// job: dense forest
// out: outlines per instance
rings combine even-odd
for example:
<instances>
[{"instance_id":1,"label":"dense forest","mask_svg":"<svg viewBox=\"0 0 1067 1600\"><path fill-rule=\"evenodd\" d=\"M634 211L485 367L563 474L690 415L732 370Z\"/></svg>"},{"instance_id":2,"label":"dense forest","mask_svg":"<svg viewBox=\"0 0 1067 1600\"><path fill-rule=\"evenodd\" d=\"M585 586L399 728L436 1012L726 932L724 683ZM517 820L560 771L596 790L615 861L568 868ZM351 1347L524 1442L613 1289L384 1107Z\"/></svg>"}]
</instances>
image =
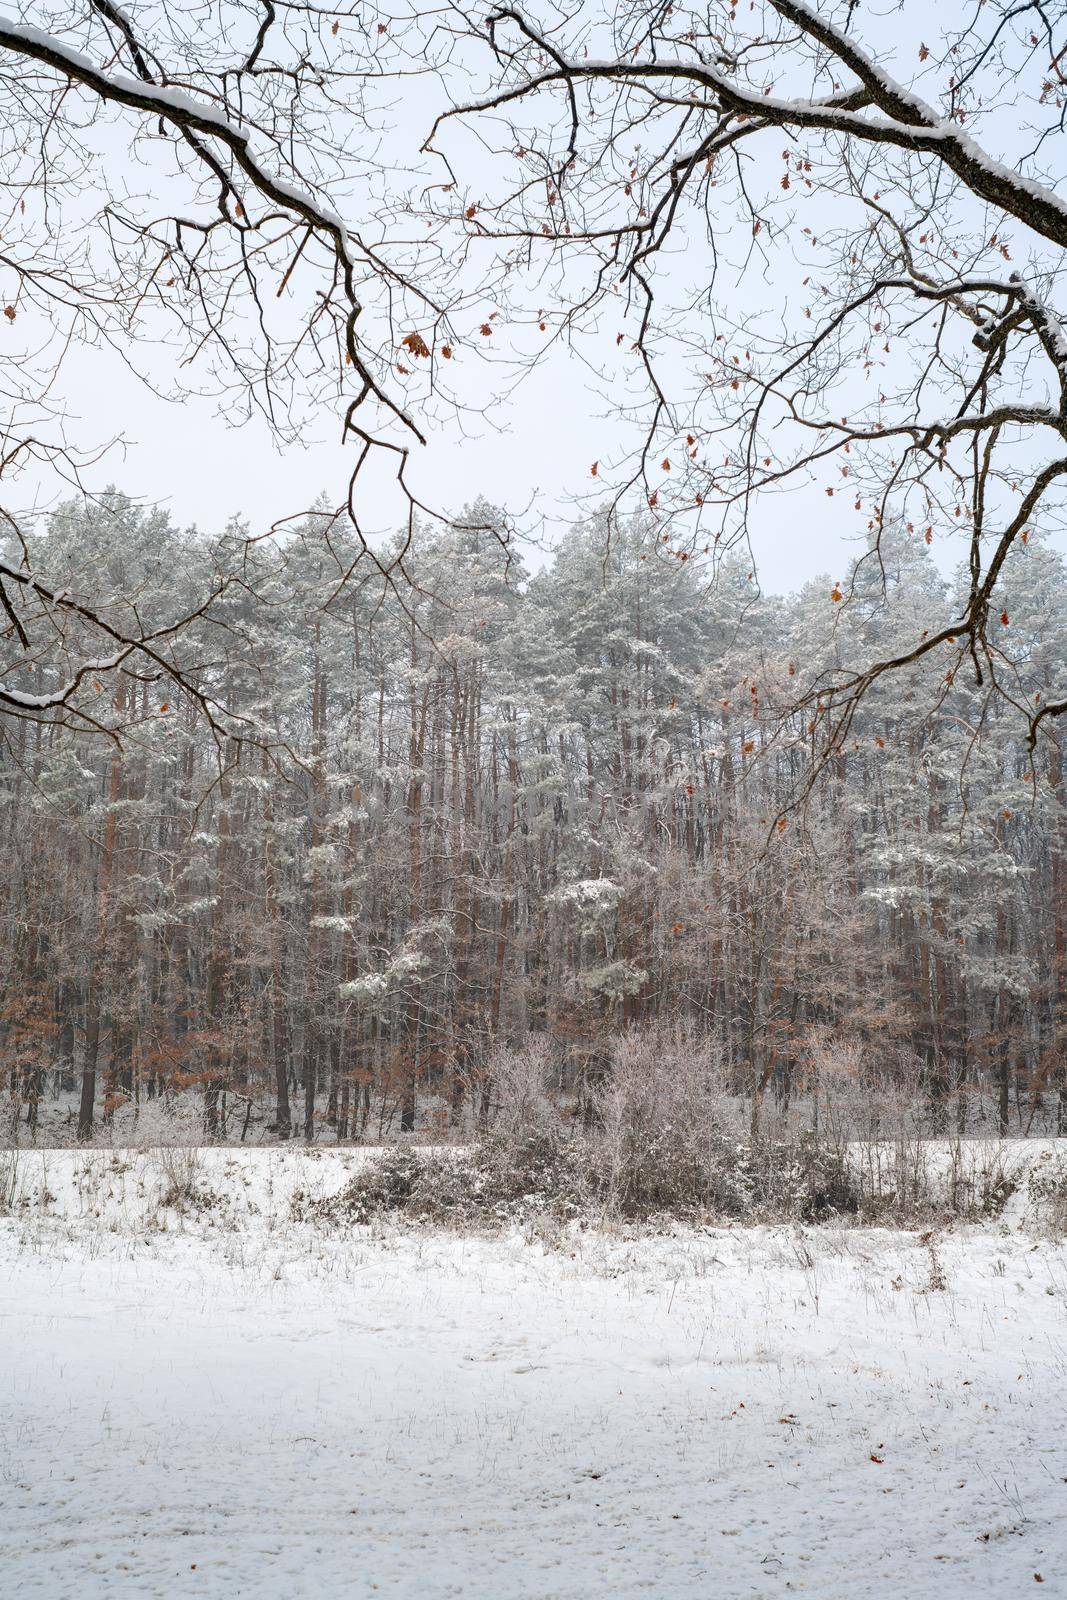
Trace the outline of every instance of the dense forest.
<instances>
[{"instance_id":1,"label":"dense forest","mask_svg":"<svg viewBox=\"0 0 1067 1600\"><path fill-rule=\"evenodd\" d=\"M538 1039L579 1116L629 1029L668 1030L710 1059L752 1122L810 1098L821 1074L834 1074L869 1113L903 1104L934 1128L1064 1131L1067 1121L1067 877L1061 732L1027 745L1028 717L1067 665L1067 597L1062 558L1036 534L1009 555L998 631L999 695L928 656L863 699L841 752L813 774L811 722L796 689L951 620L954 595L920 533L882 531L880 555L784 599L761 596L743 562L700 563L645 521L609 530L596 514L574 523L533 572L502 548L491 507L475 504L454 527L422 530L406 583L386 582L323 511L281 540L253 542L238 522L210 540L111 491L92 511L72 502L39 527L30 552L39 583L115 595L102 612L158 631L209 601L165 646L195 694L134 661L91 669L61 712L0 717L0 1063L10 1129L32 1138L45 1126L82 1138L155 1102L195 1104L208 1138L355 1138L462 1127L488 1110L499 1053ZM82 648L43 596L16 687L46 692Z\"/></svg>"}]
</instances>

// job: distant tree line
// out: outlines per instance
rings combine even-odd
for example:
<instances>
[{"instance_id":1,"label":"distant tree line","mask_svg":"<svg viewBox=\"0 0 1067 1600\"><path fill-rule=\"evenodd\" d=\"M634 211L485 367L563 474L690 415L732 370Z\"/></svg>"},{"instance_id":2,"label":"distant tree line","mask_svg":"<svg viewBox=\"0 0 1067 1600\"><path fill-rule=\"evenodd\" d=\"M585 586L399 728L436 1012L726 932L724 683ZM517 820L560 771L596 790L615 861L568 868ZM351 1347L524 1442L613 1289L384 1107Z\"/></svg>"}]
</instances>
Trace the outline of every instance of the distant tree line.
<instances>
[{"instance_id":1,"label":"distant tree line","mask_svg":"<svg viewBox=\"0 0 1067 1600\"><path fill-rule=\"evenodd\" d=\"M1062 558L1036 533L1008 555L997 646L1003 694L992 699L960 668L952 643L871 687L833 759L813 767L814 715L796 689L863 660L884 658L934 619L950 623L968 580L945 581L921 532L881 529L878 559L859 562L845 587L819 579L786 599L761 598L744 564L723 564L715 579L646 520L610 529L594 514L568 529L538 571L503 562L494 509L480 502L444 531L425 527L407 561L410 586L383 583L324 510L283 540L252 542L238 523L210 540L111 491L89 511L81 501L59 509L30 541L33 573L67 596L92 588L96 612L144 630L193 615L170 647L191 693L138 657L88 674L58 712L31 706L64 672L45 598L0 671L28 703L0 717L0 1068L11 1129L64 1118L81 1137L150 1100L194 1092L208 1137L350 1138L476 1123L492 1102L494 1054L540 1035L578 1116L587 1115L619 1037L638 1028L680 1029L713 1050L755 1127L770 1107L804 1099L829 1062L865 1092L889 1084L935 1128L1067 1128L1067 882L1062 734L1057 723L1030 749L1032 710L1065 679L1067 612ZM86 659L67 609L59 652Z\"/></svg>"}]
</instances>

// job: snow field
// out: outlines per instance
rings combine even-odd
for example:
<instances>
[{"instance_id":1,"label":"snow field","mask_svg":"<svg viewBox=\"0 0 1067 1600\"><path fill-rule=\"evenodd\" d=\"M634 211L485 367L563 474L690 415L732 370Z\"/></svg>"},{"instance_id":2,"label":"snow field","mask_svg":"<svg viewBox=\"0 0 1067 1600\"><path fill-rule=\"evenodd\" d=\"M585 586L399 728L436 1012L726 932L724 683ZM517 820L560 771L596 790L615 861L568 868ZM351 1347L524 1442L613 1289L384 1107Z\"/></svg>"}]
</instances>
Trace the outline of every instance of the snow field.
<instances>
[{"instance_id":1,"label":"snow field","mask_svg":"<svg viewBox=\"0 0 1067 1600\"><path fill-rule=\"evenodd\" d=\"M1001 1223L923 1238L884 1230L738 1227L656 1233L543 1230L492 1238L380 1227L346 1237L287 1220L291 1190L333 1188L359 1152L198 1152L218 1203L207 1213L160 1212L158 1157L92 1152L23 1153L21 1195L38 1197L0 1223L0 1594L46 1600L122 1596L393 1597L576 1600L602 1596L725 1597L996 1596L1067 1593L1067 1253L1062 1245Z\"/></svg>"}]
</instances>

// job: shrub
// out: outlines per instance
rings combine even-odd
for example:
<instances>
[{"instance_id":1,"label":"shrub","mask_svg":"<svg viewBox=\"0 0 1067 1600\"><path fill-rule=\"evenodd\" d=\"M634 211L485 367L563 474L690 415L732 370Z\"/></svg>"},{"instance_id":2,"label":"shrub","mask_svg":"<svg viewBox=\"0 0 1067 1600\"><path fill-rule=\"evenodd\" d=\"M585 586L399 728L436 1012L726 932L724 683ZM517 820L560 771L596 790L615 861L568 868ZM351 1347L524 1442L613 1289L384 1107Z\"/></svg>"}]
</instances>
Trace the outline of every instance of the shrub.
<instances>
[{"instance_id":1,"label":"shrub","mask_svg":"<svg viewBox=\"0 0 1067 1600\"><path fill-rule=\"evenodd\" d=\"M721 1064L716 1054L680 1032L672 1036L661 1031L632 1035L616 1042L609 1076L595 1099L598 1128L589 1138L602 1144L599 1164L592 1149L586 1152L586 1162L603 1169L593 1175L605 1211L624 1216L646 1216L657 1212L691 1214L698 1211L740 1216L748 1204L744 1148L732 1134L721 1082Z\"/></svg>"},{"instance_id":2,"label":"shrub","mask_svg":"<svg viewBox=\"0 0 1067 1600\"><path fill-rule=\"evenodd\" d=\"M486 1227L523 1220L532 1213L553 1212L564 1218L584 1210L585 1186L578 1154L580 1141L558 1128L511 1138L494 1131L467 1150L451 1152L397 1145L366 1163L339 1194L310 1202L301 1196L293 1198L295 1216L363 1225L381 1215L401 1214L414 1220Z\"/></svg>"},{"instance_id":3,"label":"shrub","mask_svg":"<svg viewBox=\"0 0 1067 1600\"><path fill-rule=\"evenodd\" d=\"M812 1142L746 1145L721 1132L701 1145L664 1128L648 1143L598 1130L584 1133L557 1125L511 1139L494 1131L465 1151L448 1152L397 1146L368 1162L339 1194L312 1202L296 1197L294 1215L356 1226L380 1216L401 1215L410 1220L473 1227L517 1225L543 1215L559 1221L605 1219L625 1220L727 1218L818 1220L859 1209L854 1183L838 1161Z\"/></svg>"},{"instance_id":4,"label":"shrub","mask_svg":"<svg viewBox=\"0 0 1067 1600\"><path fill-rule=\"evenodd\" d=\"M862 1196L857 1177L848 1160L844 1147L825 1143L809 1132L795 1139L762 1138L745 1147L744 1158L749 1213L763 1220L796 1220L818 1222L845 1215L855 1215L861 1210Z\"/></svg>"},{"instance_id":5,"label":"shrub","mask_svg":"<svg viewBox=\"0 0 1067 1600\"><path fill-rule=\"evenodd\" d=\"M1030 1172L1027 1187L1027 1195L1034 1220L1046 1229L1055 1238L1067 1238L1067 1161L1049 1155L1041 1159Z\"/></svg>"},{"instance_id":6,"label":"shrub","mask_svg":"<svg viewBox=\"0 0 1067 1600\"><path fill-rule=\"evenodd\" d=\"M366 1162L340 1193L308 1204L300 1194L293 1197L297 1214L315 1214L356 1223L366 1223L378 1214L404 1211L413 1206L420 1179L426 1176L425 1169L438 1164L442 1157L428 1151L423 1155L409 1146L389 1147L381 1156Z\"/></svg>"},{"instance_id":7,"label":"shrub","mask_svg":"<svg viewBox=\"0 0 1067 1600\"><path fill-rule=\"evenodd\" d=\"M204 1184L204 1165L201 1151L193 1145L173 1145L156 1148L152 1155L161 1179L159 1203L162 1207L183 1211L187 1209L205 1210L215 1204L218 1197Z\"/></svg>"},{"instance_id":8,"label":"shrub","mask_svg":"<svg viewBox=\"0 0 1067 1600\"><path fill-rule=\"evenodd\" d=\"M19 1153L15 1148L7 1149L0 1148L0 1215L7 1215L13 1210L19 1189Z\"/></svg>"},{"instance_id":9,"label":"shrub","mask_svg":"<svg viewBox=\"0 0 1067 1600\"><path fill-rule=\"evenodd\" d=\"M491 1120L486 1132L467 1149L450 1152L396 1148L366 1165L341 1194L303 1211L341 1222L364 1223L383 1213L462 1226L494 1227L542 1216L554 1219L734 1219L817 1222L844 1217L923 1228L953 1220L976 1221L1000 1215L1018 1183L1017 1167L1005 1151L955 1143L932 1147L916 1137L853 1145L841 1120L824 1113L819 1128L795 1134L780 1126L755 1138L741 1133L736 1103L728 1093L728 1075L713 1044L661 1028L616 1040L604 1081L592 1092L589 1126L566 1114L552 1088L548 1053L536 1040L520 1051L500 1051L491 1058L484 1081L490 1088Z\"/></svg>"}]
</instances>

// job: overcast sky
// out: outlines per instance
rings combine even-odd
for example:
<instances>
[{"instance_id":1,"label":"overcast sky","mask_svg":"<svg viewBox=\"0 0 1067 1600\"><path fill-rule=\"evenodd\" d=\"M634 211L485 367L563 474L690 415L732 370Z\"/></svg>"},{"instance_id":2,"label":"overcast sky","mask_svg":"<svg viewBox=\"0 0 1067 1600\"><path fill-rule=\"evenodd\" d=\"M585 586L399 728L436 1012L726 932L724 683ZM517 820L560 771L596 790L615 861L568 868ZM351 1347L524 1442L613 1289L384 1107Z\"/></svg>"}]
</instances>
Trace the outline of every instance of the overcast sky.
<instances>
[{"instance_id":1,"label":"overcast sky","mask_svg":"<svg viewBox=\"0 0 1067 1600\"><path fill-rule=\"evenodd\" d=\"M114 351L76 351L65 367L62 392L72 434L123 435L123 440L87 477L92 488L110 482L146 502L165 506L177 522L217 531L234 513L246 518L254 534L310 504L321 490L334 504L340 500L352 461L352 449L340 447L338 409L326 407L308 417L299 444L283 450L258 417L235 427L211 399L191 395L178 406L146 390ZM437 507L455 511L480 494L503 507L531 531L551 535L592 503L591 463L618 455L624 435L603 381L597 381L588 362L561 345L485 417L468 415L462 423L442 409L415 464L418 485ZM763 589L782 592L819 573L842 576L863 532L841 498L828 502L818 486L765 502L759 516L756 555ZM395 121L397 135L416 152L431 120L434 90L428 89L400 108ZM775 284L737 277L730 287L738 308L758 310L775 292ZM901 9L889 2L883 7L863 6L865 35L892 38ZM710 246L705 257L689 249L684 268L695 283L710 264ZM965 8L954 0L937 10L938 25L947 25ZM481 380L473 358L469 376L474 398ZM947 569L955 553L944 547L936 554ZM457 349L456 379L463 383L463 353ZM383 493L380 527L389 522L388 503ZM477 164L464 175L477 188Z\"/></svg>"}]
</instances>

